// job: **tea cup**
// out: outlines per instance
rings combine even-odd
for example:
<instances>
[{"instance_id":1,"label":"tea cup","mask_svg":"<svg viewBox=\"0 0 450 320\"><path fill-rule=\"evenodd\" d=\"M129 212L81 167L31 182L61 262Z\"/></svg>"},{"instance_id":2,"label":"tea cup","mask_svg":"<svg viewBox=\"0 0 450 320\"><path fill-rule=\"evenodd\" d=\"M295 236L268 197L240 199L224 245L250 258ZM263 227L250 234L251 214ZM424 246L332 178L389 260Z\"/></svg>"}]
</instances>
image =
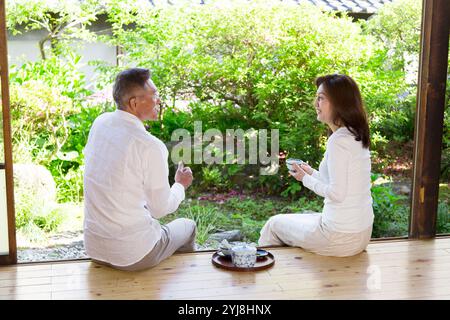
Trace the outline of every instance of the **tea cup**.
<instances>
[{"instance_id":1,"label":"tea cup","mask_svg":"<svg viewBox=\"0 0 450 320\"><path fill-rule=\"evenodd\" d=\"M299 165L300 165L304 162L302 160L293 158L290 158L286 160L286 165L289 171L293 171L294 167L293 169L293 164L295 163Z\"/></svg>"}]
</instances>

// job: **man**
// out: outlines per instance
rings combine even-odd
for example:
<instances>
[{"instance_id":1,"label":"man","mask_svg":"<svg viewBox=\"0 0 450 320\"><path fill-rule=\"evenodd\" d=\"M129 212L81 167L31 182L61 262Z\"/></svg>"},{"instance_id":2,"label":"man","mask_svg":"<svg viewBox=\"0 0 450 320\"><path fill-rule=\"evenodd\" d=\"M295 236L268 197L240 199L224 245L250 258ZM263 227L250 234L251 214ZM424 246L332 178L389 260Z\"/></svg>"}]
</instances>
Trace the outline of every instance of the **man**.
<instances>
[{"instance_id":1,"label":"man","mask_svg":"<svg viewBox=\"0 0 450 320\"><path fill-rule=\"evenodd\" d=\"M194 221L186 219L177 219L166 225L160 225L158 219L175 211L185 196L185 190L191 185L193 178L190 168L180 165L175 175L175 183L170 187L168 180L168 151L164 143L146 131L142 121L157 120L160 101L155 84L151 81L149 69L133 68L121 72L116 78L113 89L113 96L117 107L117 111L102 114L93 123L84 153L86 161L84 179L85 212L84 227L84 236L86 252L95 262L122 270L133 271L153 267L176 251L194 251L196 226Z\"/></svg>"}]
</instances>

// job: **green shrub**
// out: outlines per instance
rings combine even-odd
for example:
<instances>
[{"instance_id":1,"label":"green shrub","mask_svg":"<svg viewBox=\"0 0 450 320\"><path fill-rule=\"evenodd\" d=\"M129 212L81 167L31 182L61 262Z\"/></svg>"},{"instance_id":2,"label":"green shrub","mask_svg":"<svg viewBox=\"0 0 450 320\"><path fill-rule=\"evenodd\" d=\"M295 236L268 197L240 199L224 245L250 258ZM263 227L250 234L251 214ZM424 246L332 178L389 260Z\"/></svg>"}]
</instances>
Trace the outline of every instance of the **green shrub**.
<instances>
[{"instance_id":1,"label":"green shrub","mask_svg":"<svg viewBox=\"0 0 450 320\"><path fill-rule=\"evenodd\" d=\"M150 132L168 143L175 128L184 128L193 133L193 121L202 121L203 129L216 128L223 132L227 129L278 129L280 134L280 150L288 156L301 158L316 168L323 155L327 136L326 126L318 124L312 103L315 93L314 79L319 75L336 72L349 74L359 83L369 115L372 141L371 151L378 170L391 162L388 147L391 142L406 143L411 141L413 134L416 83L408 80L407 71L419 53L420 1L401 0L385 6L368 21L353 22L350 17L320 10L312 5L284 6L269 1L231 2L229 6L217 8L218 2L196 7L182 6L158 8L132 1L107 0L102 5L112 26L112 36L99 37L107 43L120 46L126 54L120 56L120 66L110 66L102 62L94 63L100 73L99 82L91 84L100 89L110 85L118 71L133 65L150 68L163 99L164 112L161 122L146 123ZM51 171L58 186L58 202L82 202L83 151L92 122L100 113L112 110L110 104L88 106L83 101L91 93L80 70L80 57L65 46L61 36L51 55L42 61L25 63L22 67L13 66L10 73L14 160L43 164ZM201 165L191 165L195 177L192 194L203 190L222 191L242 189L263 195L281 195L288 198L271 202L256 200L231 200L218 207L217 220L199 221L203 225L200 238L203 242L215 224L220 228L241 228L248 239L255 241L264 222L273 214L304 211L321 211L322 199L314 198L289 176L284 165L274 176L259 176L259 165ZM407 229L408 208L403 198L396 195L389 186L374 185L372 189L375 215L374 236L404 235ZM27 199L23 198L19 224L30 230L54 229L58 222L50 214L47 220L36 217L27 207ZM444 120L443 156L441 180L448 180L449 118L447 109ZM9 26L17 27L17 23L36 16L20 14L23 10L42 11L38 8L18 7L9 17ZM180 210L180 214L201 215L200 204ZM74 15L93 19L89 11L97 6L89 1L87 12L74 11ZM60 19L70 18L64 6ZM188 101L187 106L180 108L179 100ZM210 205L202 204L208 208L207 216L214 211ZM171 180L176 166L170 164ZM77 29L86 32L84 23ZM446 211L444 205L440 205L440 212Z\"/></svg>"},{"instance_id":2,"label":"green shrub","mask_svg":"<svg viewBox=\"0 0 450 320\"><path fill-rule=\"evenodd\" d=\"M439 234L450 234L450 207L447 201L440 201L438 204L437 226L437 230L436 233Z\"/></svg>"},{"instance_id":3,"label":"green shrub","mask_svg":"<svg viewBox=\"0 0 450 320\"><path fill-rule=\"evenodd\" d=\"M103 13L105 8L104 1L100 2L93 0L87 0L77 3L70 0L49 1L41 0L15 0L6 2L6 20L8 31L14 35L33 30L39 30L35 33L41 37L38 42L39 51L42 59L55 56L66 56L79 44L79 40L91 41L96 37L94 32L88 31L88 26L97 19L100 14Z\"/></svg>"},{"instance_id":4,"label":"green shrub","mask_svg":"<svg viewBox=\"0 0 450 320\"><path fill-rule=\"evenodd\" d=\"M211 168L209 166L207 167L203 167L202 170L202 176L201 180L200 185L204 187L205 189L216 190L223 186L224 182L222 174L219 168L215 167Z\"/></svg>"},{"instance_id":5,"label":"green shrub","mask_svg":"<svg viewBox=\"0 0 450 320\"><path fill-rule=\"evenodd\" d=\"M192 132L193 120L203 121L203 131L213 127L223 131L234 128L278 129L280 133L280 149L288 151L290 157L302 157L314 165L318 164L323 152L322 138L326 133L325 127L318 124L312 102L316 90L312 80L321 73L340 72L363 74L364 70L357 71L371 58L374 45L370 39L364 36L360 26L347 17L338 18L334 13L324 13L316 7L307 5L283 7L263 0L217 8L213 5L168 8L138 12L133 16L130 11L115 14L110 18L113 24L113 35L109 41L113 44L120 44L126 53L122 58L122 68L132 65L146 66L152 70L154 80L165 101L166 112L162 124L150 123L151 132L163 139L170 139L171 132L177 128L186 128ZM278 193L289 187L285 180L273 177L265 178L267 182L258 180L250 187L267 188L267 192ZM187 111L176 110L176 100L190 100ZM135 25L132 29L121 27L131 22ZM111 75L117 72L117 68L108 68Z\"/></svg>"},{"instance_id":6,"label":"green shrub","mask_svg":"<svg viewBox=\"0 0 450 320\"><path fill-rule=\"evenodd\" d=\"M82 168L84 164L83 150L86 143L90 128L95 118L103 112L111 110L109 105L88 106L74 105L73 99L64 95L57 87L52 87L40 80L29 80L11 85L11 108L13 147L13 152L16 163L35 163L44 165L51 171L58 187L58 199L63 202L81 202L83 193Z\"/></svg>"},{"instance_id":7,"label":"green shrub","mask_svg":"<svg viewBox=\"0 0 450 320\"><path fill-rule=\"evenodd\" d=\"M177 218L185 218L190 219L195 221L197 226L196 241L198 243L202 246L208 238L210 234L216 230L218 226L219 214L217 208L209 206L203 206L195 204L194 205L188 204L183 204L177 212L176 217L174 215L166 217L161 220L162 223L168 223L173 220Z\"/></svg>"},{"instance_id":8,"label":"green shrub","mask_svg":"<svg viewBox=\"0 0 450 320\"><path fill-rule=\"evenodd\" d=\"M310 198L304 197L300 197L298 200L290 202L286 207L282 209L280 213L288 213L311 212L322 212L323 206L323 198L319 196L315 195L312 195L314 196Z\"/></svg>"},{"instance_id":9,"label":"green shrub","mask_svg":"<svg viewBox=\"0 0 450 320\"><path fill-rule=\"evenodd\" d=\"M13 148L13 153L24 143L28 146L27 150L30 152L35 162L46 165L55 158L68 138L69 133L66 117L75 111L71 99L63 95L57 88L53 88L41 81L37 80L30 80L19 85L11 85L11 117Z\"/></svg>"},{"instance_id":10,"label":"green shrub","mask_svg":"<svg viewBox=\"0 0 450 320\"><path fill-rule=\"evenodd\" d=\"M395 67L401 69L406 69L408 63L407 54L418 56L420 45L420 34L422 10L422 0L396 0L391 3L387 3L378 10L376 14L367 21L366 27L368 32L374 36L390 50L389 58L385 60L385 64L391 64Z\"/></svg>"},{"instance_id":11,"label":"green shrub","mask_svg":"<svg viewBox=\"0 0 450 320\"><path fill-rule=\"evenodd\" d=\"M443 141L441 161L441 170L440 181L446 182L450 181L450 79L447 83L447 107L445 108L444 119Z\"/></svg>"},{"instance_id":12,"label":"green shrub","mask_svg":"<svg viewBox=\"0 0 450 320\"><path fill-rule=\"evenodd\" d=\"M26 188L18 188L16 184L15 191L15 201L16 223L17 228L27 234L31 239L35 241L42 237L42 232L51 232L56 231L66 218L64 214L57 210L55 203L48 203L36 195L33 191Z\"/></svg>"},{"instance_id":13,"label":"green shrub","mask_svg":"<svg viewBox=\"0 0 450 320\"><path fill-rule=\"evenodd\" d=\"M373 173L372 178L372 186L371 190L373 202L374 219L372 237L374 238L387 237L404 236L408 234L408 230L409 224L408 224L410 208L405 202L406 198L407 197L396 194L389 184L377 184L376 180L382 176Z\"/></svg>"},{"instance_id":14,"label":"green shrub","mask_svg":"<svg viewBox=\"0 0 450 320\"><path fill-rule=\"evenodd\" d=\"M204 130L215 127L222 132L233 128L278 129L280 134L280 149L290 157L300 157L316 167L323 155L326 138L326 128L317 122L312 102L316 91L313 80L319 75L336 72L351 74L359 84L369 113L374 144L373 151L383 155L385 145L381 141L408 141L412 139L414 119L414 90L405 82L406 72L403 64L391 62L390 49L403 39L402 48L415 53L416 46L410 44L417 39L416 29L404 31L405 26L415 26L420 6L413 6L404 17L398 9L384 12L382 18L367 22L353 22L351 18L323 12L315 6L303 5L287 7L267 1L233 2L229 5L222 7L211 4L195 7L167 7L156 10L131 6L129 11L113 10L109 17L113 27L113 36L104 38L112 44L120 44L125 53L121 58L122 66L118 68L97 62L98 69L104 72L104 81L110 81L118 70L133 65L147 66L152 70L153 78L163 98L165 110L161 123L149 123L150 131L165 141L169 140L174 129L184 128L193 133L193 121L202 121ZM281 167L280 174L274 177L260 177L248 181L246 188L263 190L267 193L294 197L302 193L302 187L288 182L286 169ZM394 27L402 30L399 37L392 35L391 43L385 40ZM183 111L177 107L178 100L190 101ZM209 179L207 174L196 180ZM203 168L192 166L199 173ZM225 172L221 167L216 169Z\"/></svg>"},{"instance_id":15,"label":"green shrub","mask_svg":"<svg viewBox=\"0 0 450 320\"><path fill-rule=\"evenodd\" d=\"M10 83L22 85L31 81L39 81L44 83L50 88L57 90L62 95L69 98L76 105L92 92L86 88L85 75L80 70L81 66L80 61L82 56L76 55L72 52L68 52L64 58L60 58L55 56L49 58L45 60L39 60L35 62L26 62L19 67L15 65L11 66L10 71Z\"/></svg>"}]
</instances>

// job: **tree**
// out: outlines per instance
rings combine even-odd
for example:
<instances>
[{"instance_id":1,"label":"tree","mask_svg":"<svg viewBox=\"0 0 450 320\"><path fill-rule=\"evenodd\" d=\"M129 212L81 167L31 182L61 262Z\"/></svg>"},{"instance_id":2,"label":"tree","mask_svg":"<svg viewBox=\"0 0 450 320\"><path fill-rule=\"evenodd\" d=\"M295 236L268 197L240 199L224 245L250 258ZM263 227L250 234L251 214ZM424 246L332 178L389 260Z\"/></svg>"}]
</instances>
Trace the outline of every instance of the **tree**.
<instances>
[{"instance_id":1,"label":"tree","mask_svg":"<svg viewBox=\"0 0 450 320\"><path fill-rule=\"evenodd\" d=\"M71 41L76 40L93 41L96 35L88 29L92 22L96 21L99 15L104 12L104 5L94 0L75 1L67 0L50 1L42 0L13 0L7 2L7 28L14 35L33 30L45 30L46 34L39 42L39 48L43 61L51 55L62 55L66 50Z\"/></svg>"},{"instance_id":2,"label":"tree","mask_svg":"<svg viewBox=\"0 0 450 320\"><path fill-rule=\"evenodd\" d=\"M383 43L390 52L391 62L406 71L409 58L415 57L414 61L418 61L420 42L420 37L422 0L398 0L385 5L367 22L367 28L368 32L375 36Z\"/></svg>"}]
</instances>

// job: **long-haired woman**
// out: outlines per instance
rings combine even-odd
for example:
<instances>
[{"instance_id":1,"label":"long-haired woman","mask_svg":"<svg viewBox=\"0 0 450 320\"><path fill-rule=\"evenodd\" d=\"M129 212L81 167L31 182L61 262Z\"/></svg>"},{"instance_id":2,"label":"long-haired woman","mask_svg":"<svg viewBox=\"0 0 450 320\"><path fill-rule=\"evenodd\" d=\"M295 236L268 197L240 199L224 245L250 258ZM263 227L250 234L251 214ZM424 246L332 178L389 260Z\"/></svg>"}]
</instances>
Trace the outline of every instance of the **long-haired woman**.
<instances>
[{"instance_id":1,"label":"long-haired woman","mask_svg":"<svg viewBox=\"0 0 450 320\"><path fill-rule=\"evenodd\" d=\"M313 169L308 165L304 163L300 165L294 164L293 169L290 173L296 180L301 181L303 185L324 198L323 213L282 214L271 217L261 231L259 242L260 246L281 245L296 246L321 255L332 256L351 256L359 253L366 248L371 238L373 218L370 175L371 171L369 127L359 88L353 79L346 75L334 74L316 78L317 94L314 105L317 113L317 120L325 124L331 129L332 133L327 142L325 153L318 170Z\"/></svg>"}]
</instances>

